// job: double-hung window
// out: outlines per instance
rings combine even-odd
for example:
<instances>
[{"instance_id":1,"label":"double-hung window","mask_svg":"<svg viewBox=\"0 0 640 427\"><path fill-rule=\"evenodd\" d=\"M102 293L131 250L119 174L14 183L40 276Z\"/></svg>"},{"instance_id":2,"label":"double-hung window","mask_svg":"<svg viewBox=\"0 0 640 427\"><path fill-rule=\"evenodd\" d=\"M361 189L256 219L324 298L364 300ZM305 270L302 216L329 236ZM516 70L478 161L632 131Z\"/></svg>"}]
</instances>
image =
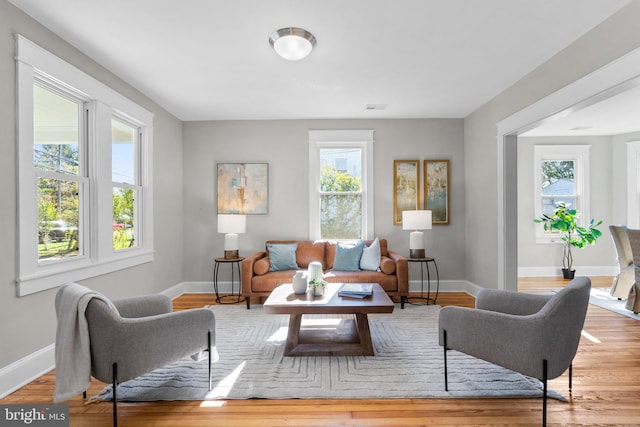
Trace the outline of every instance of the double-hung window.
<instances>
[{"instance_id":1,"label":"double-hung window","mask_svg":"<svg viewBox=\"0 0 640 427\"><path fill-rule=\"evenodd\" d=\"M17 294L25 295L58 286L66 282L80 280L140 264L153 260L151 154L153 130L153 114L69 64L21 36L16 35L18 117L18 261Z\"/></svg>"},{"instance_id":2,"label":"double-hung window","mask_svg":"<svg viewBox=\"0 0 640 427\"><path fill-rule=\"evenodd\" d=\"M373 130L351 130L349 131L309 131L309 169L310 197L309 201L310 211L310 238L315 240L322 239L344 240L355 239L371 239L374 234L373 225Z\"/></svg>"},{"instance_id":3,"label":"double-hung window","mask_svg":"<svg viewBox=\"0 0 640 427\"><path fill-rule=\"evenodd\" d=\"M579 225L585 225L589 220L589 181L590 145L535 145L534 150L534 186L535 208L534 217L538 218L544 214L551 215L560 202L564 202L567 206L580 212ZM543 224L536 224L536 242L541 243L548 243L561 242L560 234L544 229Z\"/></svg>"}]
</instances>

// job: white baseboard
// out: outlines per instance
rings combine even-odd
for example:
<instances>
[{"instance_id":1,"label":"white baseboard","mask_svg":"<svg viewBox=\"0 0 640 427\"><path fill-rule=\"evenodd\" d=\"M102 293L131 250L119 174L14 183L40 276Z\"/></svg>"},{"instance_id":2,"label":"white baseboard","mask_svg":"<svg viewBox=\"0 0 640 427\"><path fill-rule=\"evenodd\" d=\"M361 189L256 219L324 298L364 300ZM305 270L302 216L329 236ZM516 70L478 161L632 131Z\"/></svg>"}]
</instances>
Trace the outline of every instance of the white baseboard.
<instances>
[{"instance_id":1,"label":"white baseboard","mask_svg":"<svg viewBox=\"0 0 640 427\"><path fill-rule=\"evenodd\" d=\"M556 266L543 266L541 267L518 267L518 277L553 277L562 276L561 268ZM576 270L576 276L616 276L619 272L619 268L616 266L576 266L572 267Z\"/></svg>"},{"instance_id":2,"label":"white baseboard","mask_svg":"<svg viewBox=\"0 0 640 427\"><path fill-rule=\"evenodd\" d=\"M0 399L5 397L37 378L53 369L55 365L55 345L53 344L39 350L0 369Z\"/></svg>"},{"instance_id":3,"label":"white baseboard","mask_svg":"<svg viewBox=\"0 0 640 427\"><path fill-rule=\"evenodd\" d=\"M440 280L440 285L439 292L464 292L473 296L482 288L470 282L463 280ZM413 293L416 292L421 292L421 280L411 280L409 283L409 292ZM431 281L430 291L432 295L437 291L437 281L433 278ZM422 291L425 293L430 289L426 280L423 284Z\"/></svg>"}]
</instances>

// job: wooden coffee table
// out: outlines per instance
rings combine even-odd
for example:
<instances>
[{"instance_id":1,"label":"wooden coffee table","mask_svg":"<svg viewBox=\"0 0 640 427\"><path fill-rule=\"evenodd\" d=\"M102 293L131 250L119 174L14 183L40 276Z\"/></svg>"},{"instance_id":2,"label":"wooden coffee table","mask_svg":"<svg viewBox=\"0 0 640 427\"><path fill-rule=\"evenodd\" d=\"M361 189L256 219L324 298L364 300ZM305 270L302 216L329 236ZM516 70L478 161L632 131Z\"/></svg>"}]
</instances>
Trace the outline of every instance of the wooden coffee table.
<instances>
[{"instance_id":1,"label":"wooden coffee table","mask_svg":"<svg viewBox=\"0 0 640 427\"><path fill-rule=\"evenodd\" d=\"M374 284L372 297L361 299L339 297L338 291L342 283L328 283L324 296L308 300L306 295L295 295L290 284L284 284L277 287L264 303L264 312L271 314L289 314L290 318L287 338L284 352L284 356L317 356L374 355L367 314L372 313L393 313L394 303L378 284ZM344 314L353 314L356 318L316 318L303 322L302 316L311 314L337 315Z\"/></svg>"}]
</instances>

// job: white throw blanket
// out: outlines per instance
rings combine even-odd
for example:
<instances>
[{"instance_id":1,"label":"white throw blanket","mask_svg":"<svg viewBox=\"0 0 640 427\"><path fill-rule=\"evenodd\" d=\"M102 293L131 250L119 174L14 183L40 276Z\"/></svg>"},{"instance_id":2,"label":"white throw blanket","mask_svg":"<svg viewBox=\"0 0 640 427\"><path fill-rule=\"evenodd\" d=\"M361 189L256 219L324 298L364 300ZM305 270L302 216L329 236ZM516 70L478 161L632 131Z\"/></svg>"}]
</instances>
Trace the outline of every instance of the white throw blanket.
<instances>
[{"instance_id":1,"label":"white throw blanket","mask_svg":"<svg viewBox=\"0 0 640 427\"><path fill-rule=\"evenodd\" d=\"M86 308L91 299L96 298L103 300L117 311L113 303L101 294L75 283L70 283L61 287L56 296L55 304L57 319L56 341L55 348L55 389L53 401L56 403L65 401L87 390L91 381L91 366L90 343L88 325L85 315Z\"/></svg>"}]
</instances>

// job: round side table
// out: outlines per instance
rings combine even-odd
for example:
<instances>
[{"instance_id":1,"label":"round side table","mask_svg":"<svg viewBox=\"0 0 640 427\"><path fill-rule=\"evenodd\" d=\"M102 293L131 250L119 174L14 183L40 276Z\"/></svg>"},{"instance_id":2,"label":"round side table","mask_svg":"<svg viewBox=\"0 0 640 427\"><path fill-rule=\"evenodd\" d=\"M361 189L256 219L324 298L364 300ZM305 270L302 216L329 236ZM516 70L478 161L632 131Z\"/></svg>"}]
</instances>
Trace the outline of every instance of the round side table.
<instances>
[{"instance_id":1,"label":"round side table","mask_svg":"<svg viewBox=\"0 0 640 427\"><path fill-rule=\"evenodd\" d=\"M409 296L407 300L414 299L420 299L425 300L427 305L431 301L435 306L439 291L439 274L437 264L433 257L425 257L423 258L407 258L408 262L415 263L420 263L421 275L421 288L420 297L413 297ZM432 299L430 293L431 289L431 283L430 274L429 263L433 263L435 269L437 281L435 295ZM424 266L426 266L427 274L428 287L427 288L427 295L428 296L424 297Z\"/></svg>"},{"instance_id":2,"label":"round side table","mask_svg":"<svg viewBox=\"0 0 640 427\"><path fill-rule=\"evenodd\" d=\"M227 304L238 303L242 301L241 296L241 271L240 264L244 259L244 257L230 258L219 257L214 259L214 266L213 279L214 289L216 296L216 303L221 304ZM223 264L231 264L231 294L219 296L218 279L219 266ZM238 292L236 301L223 302L222 299L232 297L234 297L234 265L237 269L238 275Z\"/></svg>"}]
</instances>

